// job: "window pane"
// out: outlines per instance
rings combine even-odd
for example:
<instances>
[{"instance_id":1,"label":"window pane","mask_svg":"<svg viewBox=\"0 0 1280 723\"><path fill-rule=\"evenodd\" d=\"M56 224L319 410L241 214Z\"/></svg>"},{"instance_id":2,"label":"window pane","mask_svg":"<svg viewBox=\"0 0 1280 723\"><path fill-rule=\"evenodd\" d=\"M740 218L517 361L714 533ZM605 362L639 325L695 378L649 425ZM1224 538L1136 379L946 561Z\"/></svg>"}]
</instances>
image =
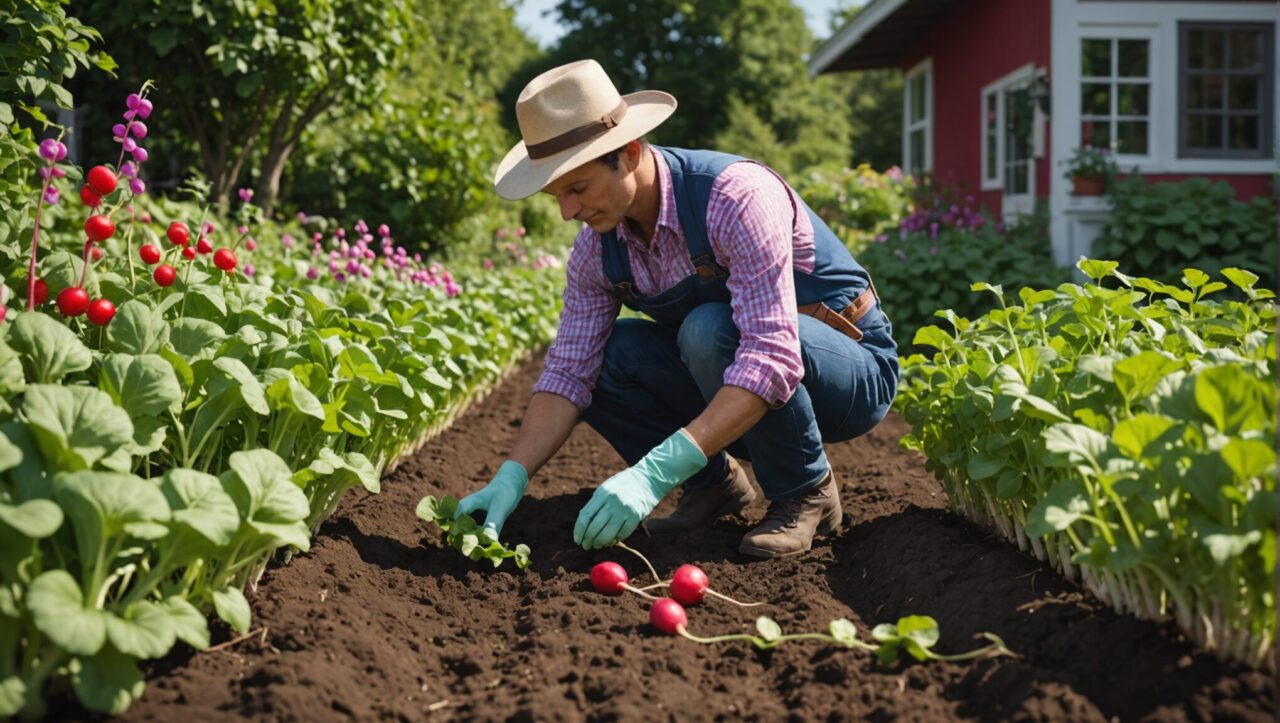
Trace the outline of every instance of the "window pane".
<instances>
[{"instance_id":1,"label":"window pane","mask_svg":"<svg viewBox=\"0 0 1280 723\"><path fill-rule=\"evenodd\" d=\"M1192 69L1221 69L1225 52L1224 39L1225 35L1224 31L1200 28L1190 30L1188 34L1188 67Z\"/></svg>"},{"instance_id":2,"label":"window pane","mask_svg":"<svg viewBox=\"0 0 1280 723\"><path fill-rule=\"evenodd\" d=\"M1264 32L1256 30L1234 30L1229 33L1228 37L1230 62L1229 67L1233 69L1252 70L1262 71L1263 60Z\"/></svg>"},{"instance_id":3,"label":"window pane","mask_svg":"<svg viewBox=\"0 0 1280 723\"><path fill-rule=\"evenodd\" d=\"M1187 121L1187 143L1188 147L1204 149L1222 149L1222 117L1217 115L1190 115Z\"/></svg>"},{"instance_id":4,"label":"window pane","mask_svg":"<svg viewBox=\"0 0 1280 723\"><path fill-rule=\"evenodd\" d=\"M1117 142L1116 152L1126 154L1145 155L1147 151L1147 141L1148 123L1143 121L1118 121L1117 126Z\"/></svg>"},{"instance_id":5,"label":"window pane","mask_svg":"<svg viewBox=\"0 0 1280 723\"><path fill-rule=\"evenodd\" d=\"M927 111L926 106L925 80L926 76L922 73L914 77L911 81L910 91L911 105L910 120L914 122L925 120Z\"/></svg>"},{"instance_id":6,"label":"window pane","mask_svg":"<svg viewBox=\"0 0 1280 723\"><path fill-rule=\"evenodd\" d=\"M1230 110L1255 110L1259 108L1259 97L1261 88L1262 78L1258 76L1239 76L1228 78L1228 106Z\"/></svg>"},{"instance_id":7,"label":"window pane","mask_svg":"<svg viewBox=\"0 0 1280 723\"><path fill-rule=\"evenodd\" d=\"M1118 84L1117 89L1117 107L1119 115L1148 115L1148 97L1149 85L1144 84Z\"/></svg>"},{"instance_id":8,"label":"window pane","mask_svg":"<svg viewBox=\"0 0 1280 723\"><path fill-rule=\"evenodd\" d=\"M1082 114L1089 115L1111 115L1111 103L1110 99L1111 85L1106 83L1084 83L1082 87Z\"/></svg>"},{"instance_id":9,"label":"window pane","mask_svg":"<svg viewBox=\"0 0 1280 723\"><path fill-rule=\"evenodd\" d=\"M1228 132L1228 148L1238 150L1258 150L1260 146L1260 125L1258 116L1234 116L1229 119Z\"/></svg>"},{"instance_id":10,"label":"window pane","mask_svg":"<svg viewBox=\"0 0 1280 723\"><path fill-rule=\"evenodd\" d=\"M1100 148L1110 148L1111 136L1110 123L1107 121L1101 121L1087 120L1082 123L1082 130L1081 141L1082 145Z\"/></svg>"},{"instance_id":11,"label":"window pane","mask_svg":"<svg viewBox=\"0 0 1280 723\"><path fill-rule=\"evenodd\" d=\"M1027 162L1014 162L1006 164L1004 191L1008 194L1024 194L1029 192Z\"/></svg>"},{"instance_id":12,"label":"window pane","mask_svg":"<svg viewBox=\"0 0 1280 723\"><path fill-rule=\"evenodd\" d=\"M1148 73L1148 40L1118 40L1118 75L1122 77L1146 77Z\"/></svg>"},{"instance_id":13,"label":"window pane","mask_svg":"<svg viewBox=\"0 0 1280 723\"><path fill-rule=\"evenodd\" d=\"M1109 39L1083 39L1081 45L1082 67L1082 76L1088 76L1111 77L1111 60L1110 60L1112 41Z\"/></svg>"},{"instance_id":14,"label":"window pane","mask_svg":"<svg viewBox=\"0 0 1280 723\"><path fill-rule=\"evenodd\" d=\"M910 156L909 166L912 173L923 171L925 159L924 137L924 129L912 131L909 138Z\"/></svg>"},{"instance_id":15,"label":"window pane","mask_svg":"<svg viewBox=\"0 0 1280 723\"><path fill-rule=\"evenodd\" d=\"M1188 77L1188 87L1187 108L1192 110L1201 109L1208 109L1217 110L1222 108L1223 76L1213 75L1193 75Z\"/></svg>"}]
</instances>

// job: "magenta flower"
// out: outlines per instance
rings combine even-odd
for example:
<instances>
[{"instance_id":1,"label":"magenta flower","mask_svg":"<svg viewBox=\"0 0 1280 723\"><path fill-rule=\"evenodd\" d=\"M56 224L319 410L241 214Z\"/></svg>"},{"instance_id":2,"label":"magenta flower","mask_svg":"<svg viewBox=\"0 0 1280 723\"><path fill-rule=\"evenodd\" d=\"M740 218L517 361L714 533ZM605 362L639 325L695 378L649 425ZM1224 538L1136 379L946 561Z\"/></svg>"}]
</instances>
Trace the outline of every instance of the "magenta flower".
<instances>
[{"instance_id":1,"label":"magenta flower","mask_svg":"<svg viewBox=\"0 0 1280 723\"><path fill-rule=\"evenodd\" d=\"M390 227L386 224L381 224L377 230L379 235L384 238L388 238L390 235Z\"/></svg>"},{"instance_id":2,"label":"magenta flower","mask_svg":"<svg viewBox=\"0 0 1280 723\"><path fill-rule=\"evenodd\" d=\"M291 249L294 247L295 243L294 239L291 234L286 233L282 235L282 243L286 249Z\"/></svg>"},{"instance_id":3,"label":"magenta flower","mask_svg":"<svg viewBox=\"0 0 1280 723\"><path fill-rule=\"evenodd\" d=\"M132 156L135 161L139 163L147 162L149 155L145 148L138 146L132 152Z\"/></svg>"},{"instance_id":4,"label":"magenta flower","mask_svg":"<svg viewBox=\"0 0 1280 723\"><path fill-rule=\"evenodd\" d=\"M526 235L526 231L525 227L521 226L516 231L516 235L519 237L523 237Z\"/></svg>"},{"instance_id":5,"label":"magenta flower","mask_svg":"<svg viewBox=\"0 0 1280 723\"><path fill-rule=\"evenodd\" d=\"M335 233L336 237L340 239L344 239L346 235L346 232L344 228L338 228Z\"/></svg>"},{"instance_id":6,"label":"magenta flower","mask_svg":"<svg viewBox=\"0 0 1280 723\"><path fill-rule=\"evenodd\" d=\"M60 192L55 186L49 185L46 190L43 197L45 202L50 205L58 205L60 198Z\"/></svg>"},{"instance_id":7,"label":"magenta flower","mask_svg":"<svg viewBox=\"0 0 1280 723\"><path fill-rule=\"evenodd\" d=\"M256 242L253 238L248 238L245 242L245 249L251 252L256 250L257 246Z\"/></svg>"},{"instance_id":8,"label":"magenta flower","mask_svg":"<svg viewBox=\"0 0 1280 723\"><path fill-rule=\"evenodd\" d=\"M494 268L494 264L491 259L485 258L482 265L485 270L491 270Z\"/></svg>"},{"instance_id":9,"label":"magenta flower","mask_svg":"<svg viewBox=\"0 0 1280 723\"><path fill-rule=\"evenodd\" d=\"M148 127L141 121L134 120L129 125L126 130L132 134L136 139L144 139L148 134Z\"/></svg>"},{"instance_id":10,"label":"magenta flower","mask_svg":"<svg viewBox=\"0 0 1280 723\"><path fill-rule=\"evenodd\" d=\"M240 188L237 192L239 199L244 203L250 203L254 193L252 189L246 188Z\"/></svg>"},{"instance_id":11,"label":"magenta flower","mask_svg":"<svg viewBox=\"0 0 1280 723\"><path fill-rule=\"evenodd\" d=\"M146 191L146 183L140 179L135 177L130 180L129 187L132 194L137 195L143 195Z\"/></svg>"},{"instance_id":12,"label":"magenta flower","mask_svg":"<svg viewBox=\"0 0 1280 723\"><path fill-rule=\"evenodd\" d=\"M253 276L256 271L255 267L251 264L246 264L243 269L245 276Z\"/></svg>"}]
</instances>

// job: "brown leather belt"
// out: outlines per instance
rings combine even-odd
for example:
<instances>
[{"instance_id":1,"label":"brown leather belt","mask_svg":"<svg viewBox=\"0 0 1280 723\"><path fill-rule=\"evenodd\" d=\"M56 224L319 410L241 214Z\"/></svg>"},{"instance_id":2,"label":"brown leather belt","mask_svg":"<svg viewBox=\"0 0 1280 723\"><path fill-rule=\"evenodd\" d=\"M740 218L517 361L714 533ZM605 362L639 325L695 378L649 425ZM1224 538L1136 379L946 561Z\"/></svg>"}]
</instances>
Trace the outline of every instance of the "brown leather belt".
<instances>
[{"instance_id":1,"label":"brown leather belt","mask_svg":"<svg viewBox=\"0 0 1280 723\"><path fill-rule=\"evenodd\" d=\"M878 297L873 286L861 294L850 304L844 309L838 312L821 302L798 306L798 312L815 318L856 341L862 341L863 333L856 325L876 304Z\"/></svg>"}]
</instances>

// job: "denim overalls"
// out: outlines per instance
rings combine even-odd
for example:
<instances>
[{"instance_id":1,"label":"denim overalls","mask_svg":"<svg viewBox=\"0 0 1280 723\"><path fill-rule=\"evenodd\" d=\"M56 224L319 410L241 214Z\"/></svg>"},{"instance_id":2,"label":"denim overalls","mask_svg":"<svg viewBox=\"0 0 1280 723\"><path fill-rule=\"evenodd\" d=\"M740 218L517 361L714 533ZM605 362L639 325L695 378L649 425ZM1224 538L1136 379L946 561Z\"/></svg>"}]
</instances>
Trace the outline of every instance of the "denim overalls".
<instances>
[{"instance_id":1,"label":"denim overalls","mask_svg":"<svg viewBox=\"0 0 1280 723\"><path fill-rule=\"evenodd\" d=\"M726 154L652 146L668 163L681 228L696 272L662 293L646 297L635 292L627 249L614 230L601 235L604 272L620 301L654 320L618 319L606 345L601 373L583 419L609 441L628 464L633 464L659 443L699 415L723 384L723 374L735 358L740 334L733 323L726 281L728 271L717 263L707 236L706 212L714 179L726 166L743 158ZM829 467L822 443L847 440L871 430L886 414L896 393L899 366L890 324L877 303L857 325L864 335L860 343L812 317L799 314L799 338L805 374L789 402L769 412L727 451L752 462L758 483L770 501L798 497L822 481ZM822 301L838 312L869 287L870 278L826 224L801 200L815 232L815 264L811 274L795 270L797 305ZM707 467L685 483L691 487L723 480L728 470L723 452L710 459Z\"/></svg>"}]
</instances>

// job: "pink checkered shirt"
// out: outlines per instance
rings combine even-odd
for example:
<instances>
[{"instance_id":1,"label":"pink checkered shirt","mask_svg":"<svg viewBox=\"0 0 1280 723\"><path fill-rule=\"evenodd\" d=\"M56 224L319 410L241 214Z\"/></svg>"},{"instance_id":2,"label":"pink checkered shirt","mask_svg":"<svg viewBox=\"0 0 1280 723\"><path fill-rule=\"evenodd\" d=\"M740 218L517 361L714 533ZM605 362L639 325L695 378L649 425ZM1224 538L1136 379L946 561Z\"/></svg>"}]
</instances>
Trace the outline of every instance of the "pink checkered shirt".
<instances>
[{"instance_id":1,"label":"pink checkered shirt","mask_svg":"<svg viewBox=\"0 0 1280 723\"><path fill-rule=\"evenodd\" d=\"M814 265L814 231L796 193L768 169L756 163L740 162L729 165L714 181L708 206L707 232L717 262L730 271L727 281L733 319L742 336L735 360L725 371L723 383L750 390L775 408L789 401L804 374L799 344L793 268L811 273ZM601 368L604 348L622 304L608 292L611 286L603 270L601 235L585 225L577 236L567 264L567 282L557 338L545 357L545 368L532 391L553 393L567 398L582 410L588 406ZM656 232L649 245L624 222L616 228L628 251L637 292L646 296L661 293L695 272L677 214L669 169L660 151L652 150L658 168L660 203Z\"/></svg>"}]
</instances>

